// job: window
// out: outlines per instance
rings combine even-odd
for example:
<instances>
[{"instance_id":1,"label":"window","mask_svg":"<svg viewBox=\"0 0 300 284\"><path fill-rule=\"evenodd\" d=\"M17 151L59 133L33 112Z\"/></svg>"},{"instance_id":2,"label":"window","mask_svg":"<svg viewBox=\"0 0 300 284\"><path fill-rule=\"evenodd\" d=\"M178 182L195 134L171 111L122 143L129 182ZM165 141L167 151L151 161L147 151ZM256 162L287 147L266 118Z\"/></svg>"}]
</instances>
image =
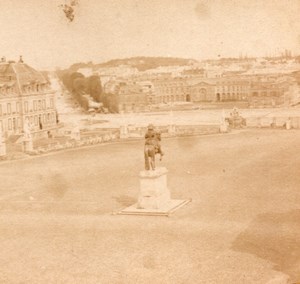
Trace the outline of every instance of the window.
<instances>
[{"instance_id":1,"label":"window","mask_svg":"<svg viewBox=\"0 0 300 284\"><path fill-rule=\"evenodd\" d=\"M46 107L46 103L45 98L42 102L42 107L45 111Z\"/></svg>"},{"instance_id":2,"label":"window","mask_svg":"<svg viewBox=\"0 0 300 284\"><path fill-rule=\"evenodd\" d=\"M34 107L34 111L38 110L37 109L37 103L34 99L33 103Z\"/></svg>"},{"instance_id":3,"label":"window","mask_svg":"<svg viewBox=\"0 0 300 284\"><path fill-rule=\"evenodd\" d=\"M8 119L8 130L12 130L12 120L10 119Z\"/></svg>"},{"instance_id":4,"label":"window","mask_svg":"<svg viewBox=\"0 0 300 284\"><path fill-rule=\"evenodd\" d=\"M19 113L20 111L20 104L18 101L16 104L16 112Z\"/></svg>"},{"instance_id":5,"label":"window","mask_svg":"<svg viewBox=\"0 0 300 284\"><path fill-rule=\"evenodd\" d=\"M41 110L42 108L42 101L40 99L38 102L38 110Z\"/></svg>"},{"instance_id":6,"label":"window","mask_svg":"<svg viewBox=\"0 0 300 284\"><path fill-rule=\"evenodd\" d=\"M11 103L8 103L7 106L7 113L10 114L11 114Z\"/></svg>"},{"instance_id":7,"label":"window","mask_svg":"<svg viewBox=\"0 0 300 284\"><path fill-rule=\"evenodd\" d=\"M38 123L38 117L36 116L34 116L34 123L37 127Z\"/></svg>"},{"instance_id":8,"label":"window","mask_svg":"<svg viewBox=\"0 0 300 284\"><path fill-rule=\"evenodd\" d=\"M28 101L25 101L24 103L25 113L28 113Z\"/></svg>"},{"instance_id":9,"label":"window","mask_svg":"<svg viewBox=\"0 0 300 284\"><path fill-rule=\"evenodd\" d=\"M50 108L53 108L54 106L53 98L50 98Z\"/></svg>"}]
</instances>

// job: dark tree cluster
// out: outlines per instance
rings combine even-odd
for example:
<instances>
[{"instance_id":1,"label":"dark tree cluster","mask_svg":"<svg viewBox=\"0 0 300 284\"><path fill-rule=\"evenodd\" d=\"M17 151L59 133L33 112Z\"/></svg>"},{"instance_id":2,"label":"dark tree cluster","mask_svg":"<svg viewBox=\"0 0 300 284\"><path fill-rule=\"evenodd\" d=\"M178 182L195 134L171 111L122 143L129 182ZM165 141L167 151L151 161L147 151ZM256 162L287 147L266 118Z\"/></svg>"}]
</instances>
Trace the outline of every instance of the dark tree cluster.
<instances>
[{"instance_id":1,"label":"dark tree cluster","mask_svg":"<svg viewBox=\"0 0 300 284\"><path fill-rule=\"evenodd\" d=\"M117 96L112 94L104 94L102 87L101 81L99 76L95 75L90 76L86 77L82 74L78 72L71 72L73 73L59 71L58 74L59 77L62 81L65 87L71 92L73 96L80 105L86 110L88 110L88 100L85 95L89 95L95 102L103 103L103 106L109 110L109 111L114 113L118 112L118 107Z\"/></svg>"}]
</instances>

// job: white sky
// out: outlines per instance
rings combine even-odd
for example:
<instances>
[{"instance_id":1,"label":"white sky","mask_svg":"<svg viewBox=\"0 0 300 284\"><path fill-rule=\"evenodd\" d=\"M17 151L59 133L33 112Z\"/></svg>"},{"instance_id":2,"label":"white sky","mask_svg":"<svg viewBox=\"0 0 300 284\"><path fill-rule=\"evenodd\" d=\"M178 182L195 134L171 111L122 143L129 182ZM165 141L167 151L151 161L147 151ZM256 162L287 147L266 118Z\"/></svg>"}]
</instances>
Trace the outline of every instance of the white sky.
<instances>
[{"instance_id":1,"label":"white sky","mask_svg":"<svg viewBox=\"0 0 300 284\"><path fill-rule=\"evenodd\" d=\"M135 56L170 56L199 59L223 57L245 55L261 56L270 55L285 49L289 49L300 55L300 0L121 0L80 0L74 22L69 23L58 6L68 0L0 0L0 56L16 60L21 53L25 61L37 68L41 68L58 66L65 67L77 62L84 62L91 61L98 63L111 59Z\"/></svg>"}]
</instances>

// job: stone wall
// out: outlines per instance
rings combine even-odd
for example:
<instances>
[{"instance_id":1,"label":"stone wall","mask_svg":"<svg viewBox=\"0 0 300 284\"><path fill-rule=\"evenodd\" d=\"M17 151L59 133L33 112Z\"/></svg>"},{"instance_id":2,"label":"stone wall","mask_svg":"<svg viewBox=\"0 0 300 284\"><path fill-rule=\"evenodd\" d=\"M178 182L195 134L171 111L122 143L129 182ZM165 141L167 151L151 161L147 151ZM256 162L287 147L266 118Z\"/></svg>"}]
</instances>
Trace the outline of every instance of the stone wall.
<instances>
[{"instance_id":1,"label":"stone wall","mask_svg":"<svg viewBox=\"0 0 300 284\"><path fill-rule=\"evenodd\" d=\"M184 136L199 135L212 134L219 133L220 131L220 126L219 124L215 124L213 125L174 125L158 126L157 125L156 130L160 131L162 137ZM126 131L125 131L124 135L121 135L121 138L144 138L144 136L147 130L147 127L129 126L128 126ZM122 131L124 131L124 127L122 127Z\"/></svg>"},{"instance_id":2,"label":"stone wall","mask_svg":"<svg viewBox=\"0 0 300 284\"><path fill-rule=\"evenodd\" d=\"M62 150L74 148L87 146L99 144L118 140L120 139L119 131L107 131L104 133L96 133L98 132L89 133L92 135L85 135L80 138L80 140L71 139L61 139L61 141L54 139L54 142L50 142L44 145L37 145L35 146L33 151L29 154L33 155L45 153Z\"/></svg>"},{"instance_id":3,"label":"stone wall","mask_svg":"<svg viewBox=\"0 0 300 284\"><path fill-rule=\"evenodd\" d=\"M252 128L250 127L257 128L287 128L300 129L300 117L249 117L251 118L246 118L246 126Z\"/></svg>"}]
</instances>

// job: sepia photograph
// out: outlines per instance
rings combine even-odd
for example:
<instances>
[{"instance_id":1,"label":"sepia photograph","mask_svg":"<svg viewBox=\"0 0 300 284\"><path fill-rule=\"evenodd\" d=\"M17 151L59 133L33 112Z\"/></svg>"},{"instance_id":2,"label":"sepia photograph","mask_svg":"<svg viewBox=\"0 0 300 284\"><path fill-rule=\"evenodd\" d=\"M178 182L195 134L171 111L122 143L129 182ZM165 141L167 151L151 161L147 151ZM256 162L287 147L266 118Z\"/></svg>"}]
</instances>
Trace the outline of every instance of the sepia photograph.
<instances>
[{"instance_id":1,"label":"sepia photograph","mask_svg":"<svg viewBox=\"0 0 300 284\"><path fill-rule=\"evenodd\" d=\"M300 284L300 0L0 0L0 234L0 284L252 284Z\"/></svg>"}]
</instances>

